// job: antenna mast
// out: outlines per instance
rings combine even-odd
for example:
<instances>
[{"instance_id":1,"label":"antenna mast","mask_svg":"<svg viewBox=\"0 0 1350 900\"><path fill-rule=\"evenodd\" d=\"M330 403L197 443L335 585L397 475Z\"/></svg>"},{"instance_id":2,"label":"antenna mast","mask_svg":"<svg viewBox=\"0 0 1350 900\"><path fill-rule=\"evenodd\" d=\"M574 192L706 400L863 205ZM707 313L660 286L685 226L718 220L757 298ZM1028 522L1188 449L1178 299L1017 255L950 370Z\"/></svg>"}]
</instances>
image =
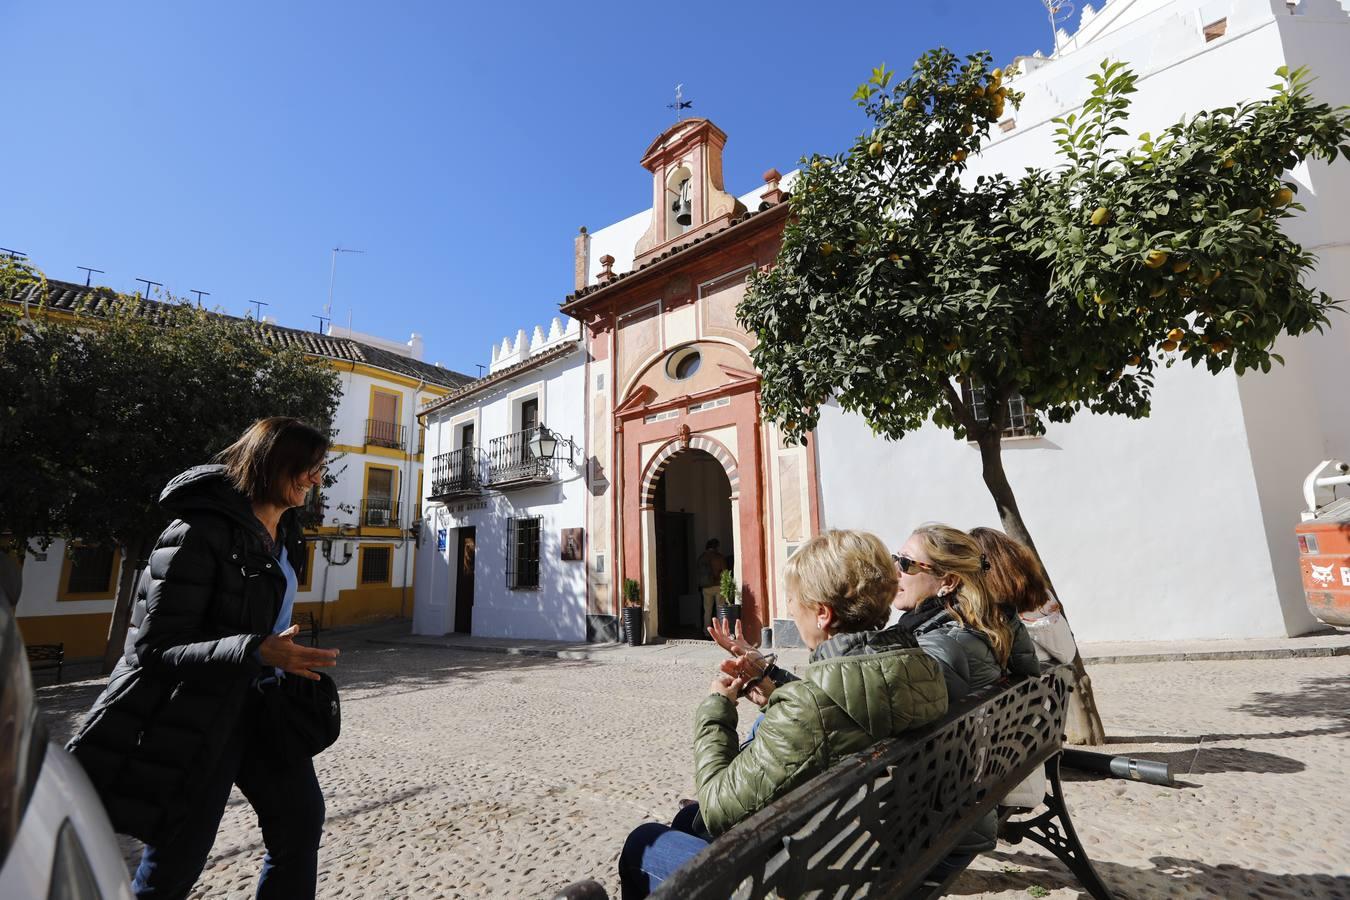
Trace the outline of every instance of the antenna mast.
<instances>
[{"instance_id":1,"label":"antenna mast","mask_svg":"<svg viewBox=\"0 0 1350 900\"><path fill-rule=\"evenodd\" d=\"M1046 10L1052 34L1053 55L1059 53L1059 25L1067 20L1075 10L1074 4L1068 0L1040 0Z\"/></svg>"}]
</instances>

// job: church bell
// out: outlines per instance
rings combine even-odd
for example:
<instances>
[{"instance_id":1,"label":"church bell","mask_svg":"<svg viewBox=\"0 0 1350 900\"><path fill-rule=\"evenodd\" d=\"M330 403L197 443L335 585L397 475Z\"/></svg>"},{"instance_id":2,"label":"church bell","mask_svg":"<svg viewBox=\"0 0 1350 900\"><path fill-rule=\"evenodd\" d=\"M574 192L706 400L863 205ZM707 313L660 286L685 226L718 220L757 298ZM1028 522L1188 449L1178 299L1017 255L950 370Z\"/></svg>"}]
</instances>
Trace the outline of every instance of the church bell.
<instances>
[{"instance_id":1,"label":"church bell","mask_svg":"<svg viewBox=\"0 0 1350 900\"><path fill-rule=\"evenodd\" d=\"M690 180L686 179L681 182L678 193L678 197L672 202L672 209L676 214L675 220L678 225L686 227L692 223L692 210L690 184Z\"/></svg>"}]
</instances>

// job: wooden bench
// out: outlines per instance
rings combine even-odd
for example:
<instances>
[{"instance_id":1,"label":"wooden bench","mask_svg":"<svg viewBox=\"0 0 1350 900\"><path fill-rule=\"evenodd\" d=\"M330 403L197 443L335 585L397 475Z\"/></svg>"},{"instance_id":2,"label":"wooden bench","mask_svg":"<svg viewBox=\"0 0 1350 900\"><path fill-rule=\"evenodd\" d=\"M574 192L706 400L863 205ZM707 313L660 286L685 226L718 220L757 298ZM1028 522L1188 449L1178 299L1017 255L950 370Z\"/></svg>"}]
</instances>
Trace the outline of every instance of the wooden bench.
<instances>
[{"instance_id":1,"label":"wooden bench","mask_svg":"<svg viewBox=\"0 0 1350 900\"><path fill-rule=\"evenodd\" d=\"M56 683L62 683L64 659L64 646L62 642L57 644L41 644L27 645L27 656L31 671L36 672L41 669L56 669Z\"/></svg>"},{"instance_id":2,"label":"wooden bench","mask_svg":"<svg viewBox=\"0 0 1350 900\"><path fill-rule=\"evenodd\" d=\"M1076 834L1065 805L1059 774L1059 759L1072 669L1063 665L1037 676L977 694L952 707L943 719L852 756L736 825L658 887L651 897L684 900L827 897L890 897L911 899L940 897L961 872L959 867L940 882L928 880L931 871L1010 790L1043 766L1048 782L1044 813L1029 819L1002 821L999 836L1013 844L1027 839L1043 847L1065 864L1094 899L1109 900L1111 895L1095 871ZM553 900L608 900L604 888L592 879L566 886Z\"/></svg>"}]
</instances>

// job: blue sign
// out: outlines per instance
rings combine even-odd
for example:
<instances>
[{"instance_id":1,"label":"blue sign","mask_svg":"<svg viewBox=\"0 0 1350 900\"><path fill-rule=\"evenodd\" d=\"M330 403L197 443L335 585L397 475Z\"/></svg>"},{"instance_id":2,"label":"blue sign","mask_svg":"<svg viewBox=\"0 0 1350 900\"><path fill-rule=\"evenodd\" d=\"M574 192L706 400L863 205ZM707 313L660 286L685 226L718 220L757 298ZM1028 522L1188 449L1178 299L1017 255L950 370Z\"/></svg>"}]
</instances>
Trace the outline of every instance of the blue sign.
<instances>
[{"instance_id":1,"label":"blue sign","mask_svg":"<svg viewBox=\"0 0 1350 900\"><path fill-rule=\"evenodd\" d=\"M448 529L439 529L437 533L437 551L443 551L447 549L448 539Z\"/></svg>"}]
</instances>

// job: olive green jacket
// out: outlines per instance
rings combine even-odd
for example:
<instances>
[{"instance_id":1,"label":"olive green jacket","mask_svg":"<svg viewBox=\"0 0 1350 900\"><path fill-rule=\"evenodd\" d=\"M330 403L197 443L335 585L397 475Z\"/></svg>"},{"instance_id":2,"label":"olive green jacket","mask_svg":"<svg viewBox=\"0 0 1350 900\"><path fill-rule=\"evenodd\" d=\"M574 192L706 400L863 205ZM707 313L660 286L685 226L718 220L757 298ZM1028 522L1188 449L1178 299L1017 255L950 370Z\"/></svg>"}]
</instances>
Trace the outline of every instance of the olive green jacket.
<instances>
[{"instance_id":1,"label":"olive green jacket","mask_svg":"<svg viewBox=\"0 0 1350 900\"><path fill-rule=\"evenodd\" d=\"M824 771L845 756L863 750L881 740L938 719L947 711L946 687L938 663L916 646L913 637L902 628L838 636L817 648L803 678L778 687L770 697L753 741L739 750L736 704L713 693L698 706L695 718L695 776L702 819L712 835L720 835L740 821Z\"/></svg>"}]
</instances>

